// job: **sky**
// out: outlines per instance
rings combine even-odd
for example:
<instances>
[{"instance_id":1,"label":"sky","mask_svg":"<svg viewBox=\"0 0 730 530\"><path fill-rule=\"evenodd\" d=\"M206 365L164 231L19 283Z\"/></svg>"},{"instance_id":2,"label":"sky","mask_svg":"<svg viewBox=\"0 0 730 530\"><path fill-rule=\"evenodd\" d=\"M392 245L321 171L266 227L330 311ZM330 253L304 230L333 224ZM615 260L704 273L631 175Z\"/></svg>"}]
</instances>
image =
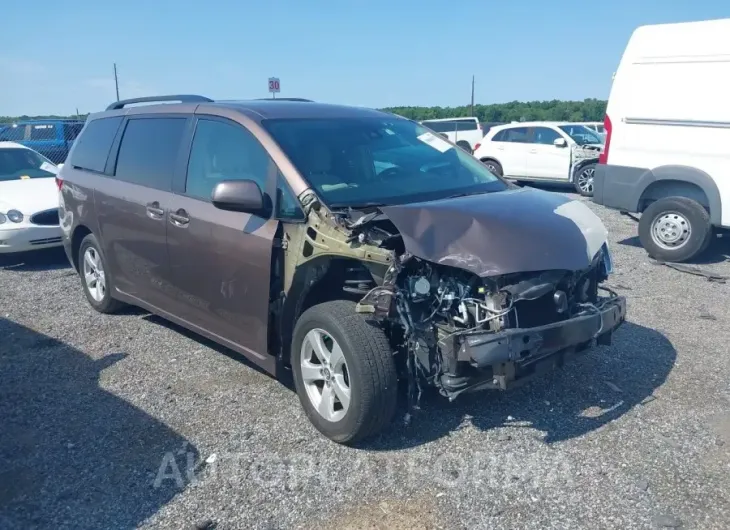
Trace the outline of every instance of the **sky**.
<instances>
[{"instance_id":1,"label":"sky","mask_svg":"<svg viewBox=\"0 0 730 530\"><path fill-rule=\"evenodd\" d=\"M179 0L43 0L7 2L0 9L0 116L97 112L116 99L112 64L117 63L120 98L192 92L216 99L242 99L268 97L268 77L281 79L281 97L303 97L319 101L373 107L417 105L450 106L469 104L472 74L475 78L475 103L497 103L518 100L608 98L612 76L632 31L639 25L730 17L729 0L403 0Z\"/></svg>"}]
</instances>

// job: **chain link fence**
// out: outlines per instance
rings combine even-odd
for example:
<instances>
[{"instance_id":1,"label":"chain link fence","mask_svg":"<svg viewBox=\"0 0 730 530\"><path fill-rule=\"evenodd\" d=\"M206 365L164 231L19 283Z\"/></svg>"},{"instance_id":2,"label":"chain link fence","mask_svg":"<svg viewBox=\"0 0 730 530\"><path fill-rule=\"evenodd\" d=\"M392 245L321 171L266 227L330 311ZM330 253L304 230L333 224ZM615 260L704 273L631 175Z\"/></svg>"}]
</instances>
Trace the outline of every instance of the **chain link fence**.
<instances>
[{"instance_id":1,"label":"chain link fence","mask_svg":"<svg viewBox=\"0 0 730 530\"><path fill-rule=\"evenodd\" d=\"M0 123L0 142L15 142L35 150L56 164L64 162L73 143L83 127L84 119L32 119L8 123Z\"/></svg>"}]
</instances>

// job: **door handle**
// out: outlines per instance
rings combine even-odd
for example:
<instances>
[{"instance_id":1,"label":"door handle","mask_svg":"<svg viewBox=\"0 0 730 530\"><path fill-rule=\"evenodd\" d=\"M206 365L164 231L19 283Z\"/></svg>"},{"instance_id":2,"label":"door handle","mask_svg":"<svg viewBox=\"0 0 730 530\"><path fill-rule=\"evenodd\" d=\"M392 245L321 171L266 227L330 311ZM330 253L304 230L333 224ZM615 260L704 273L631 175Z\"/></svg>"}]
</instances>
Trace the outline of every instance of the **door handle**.
<instances>
[{"instance_id":1,"label":"door handle","mask_svg":"<svg viewBox=\"0 0 730 530\"><path fill-rule=\"evenodd\" d=\"M177 226L185 226L190 223L190 219L187 213L184 209L179 209L174 213L170 213L169 216L171 222Z\"/></svg>"},{"instance_id":2,"label":"door handle","mask_svg":"<svg viewBox=\"0 0 730 530\"><path fill-rule=\"evenodd\" d=\"M538 153L537 152L537 150L536 149L533 149L529 150L529 153L534 154Z\"/></svg>"},{"instance_id":3,"label":"door handle","mask_svg":"<svg viewBox=\"0 0 730 530\"><path fill-rule=\"evenodd\" d=\"M164 215L164 210L160 206L159 202L155 201L146 205L146 208L148 216L154 219L161 219Z\"/></svg>"}]
</instances>

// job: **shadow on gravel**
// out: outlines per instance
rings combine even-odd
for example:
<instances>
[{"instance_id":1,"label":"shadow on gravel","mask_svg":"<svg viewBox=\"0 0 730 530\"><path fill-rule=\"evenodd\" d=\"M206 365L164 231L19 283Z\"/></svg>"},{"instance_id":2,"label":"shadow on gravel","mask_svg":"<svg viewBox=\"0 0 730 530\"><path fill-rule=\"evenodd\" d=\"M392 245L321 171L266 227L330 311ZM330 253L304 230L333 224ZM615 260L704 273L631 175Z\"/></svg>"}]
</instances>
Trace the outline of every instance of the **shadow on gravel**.
<instances>
[{"instance_id":1,"label":"shadow on gravel","mask_svg":"<svg viewBox=\"0 0 730 530\"><path fill-rule=\"evenodd\" d=\"M81 352L56 340L5 319L0 319L0 507L0 528L135 528L159 510L180 491L179 483L170 478L154 484L161 468L168 478L177 470L182 474L182 483L186 483L186 455L178 456L177 452L183 449L197 458L197 452L184 438L148 414L99 387L98 380L102 371L126 357L124 353L115 353L94 361Z\"/></svg>"},{"instance_id":2,"label":"shadow on gravel","mask_svg":"<svg viewBox=\"0 0 730 530\"><path fill-rule=\"evenodd\" d=\"M486 391L461 396L451 403L436 393L429 393L407 428L403 428L403 407L391 428L375 439L362 445L362 449L380 451L397 450L421 445L443 437L457 429L466 421L478 428L486 431L516 423L521 424L510 428L529 428L537 430L536 436L545 443L559 442L581 436L608 424L643 402L648 405L654 390L664 382L675 364L676 352L670 341L657 331L627 322L615 334L612 346L596 348L566 363L562 369L538 377L523 387L504 392Z\"/></svg>"},{"instance_id":3,"label":"shadow on gravel","mask_svg":"<svg viewBox=\"0 0 730 530\"><path fill-rule=\"evenodd\" d=\"M146 321L165 327L217 352L245 365L250 368L260 373L270 377L270 374L262 369L243 355L235 351L210 340L205 337L154 314L148 314L143 317ZM293 390L293 381L291 388L287 383L286 377L282 382L288 387Z\"/></svg>"},{"instance_id":4,"label":"shadow on gravel","mask_svg":"<svg viewBox=\"0 0 730 530\"><path fill-rule=\"evenodd\" d=\"M0 254L0 269L23 271L38 271L55 270L71 268L70 264L62 247L52 248L14 254Z\"/></svg>"},{"instance_id":5,"label":"shadow on gravel","mask_svg":"<svg viewBox=\"0 0 730 530\"><path fill-rule=\"evenodd\" d=\"M706 251L696 258L688 262L688 264L701 265L719 264L730 260L730 238L726 237L724 238L716 238L710 245ZM625 246L637 248L643 248L638 236L633 236L619 241L618 244Z\"/></svg>"}]
</instances>

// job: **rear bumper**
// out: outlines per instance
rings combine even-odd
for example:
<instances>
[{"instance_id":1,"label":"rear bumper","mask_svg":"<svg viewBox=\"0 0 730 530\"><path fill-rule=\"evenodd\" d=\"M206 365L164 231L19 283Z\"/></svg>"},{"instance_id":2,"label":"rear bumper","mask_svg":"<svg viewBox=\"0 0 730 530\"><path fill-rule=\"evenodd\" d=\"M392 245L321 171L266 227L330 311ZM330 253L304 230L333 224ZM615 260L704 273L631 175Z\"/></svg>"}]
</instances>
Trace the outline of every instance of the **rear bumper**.
<instances>
[{"instance_id":1,"label":"rear bumper","mask_svg":"<svg viewBox=\"0 0 730 530\"><path fill-rule=\"evenodd\" d=\"M639 204L641 196L648 185L655 180L648 169L622 166L597 164L594 175L594 189L592 201L597 204L627 212L638 212Z\"/></svg>"},{"instance_id":2,"label":"rear bumper","mask_svg":"<svg viewBox=\"0 0 730 530\"><path fill-rule=\"evenodd\" d=\"M585 313L567 320L529 329L510 329L497 333L482 333L469 335L460 347L458 354L458 361L468 361L472 366L482 369L499 366L505 363L514 363L513 377L502 380L498 386L505 387L509 379L518 379L534 371L532 365L541 364L545 361L561 361L565 356L584 349L590 345L595 338L598 344L610 344L612 333L624 322L626 314L626 298L621 296L614 296L604 301L599 311Z\"/></svg>"}]
</instances>

